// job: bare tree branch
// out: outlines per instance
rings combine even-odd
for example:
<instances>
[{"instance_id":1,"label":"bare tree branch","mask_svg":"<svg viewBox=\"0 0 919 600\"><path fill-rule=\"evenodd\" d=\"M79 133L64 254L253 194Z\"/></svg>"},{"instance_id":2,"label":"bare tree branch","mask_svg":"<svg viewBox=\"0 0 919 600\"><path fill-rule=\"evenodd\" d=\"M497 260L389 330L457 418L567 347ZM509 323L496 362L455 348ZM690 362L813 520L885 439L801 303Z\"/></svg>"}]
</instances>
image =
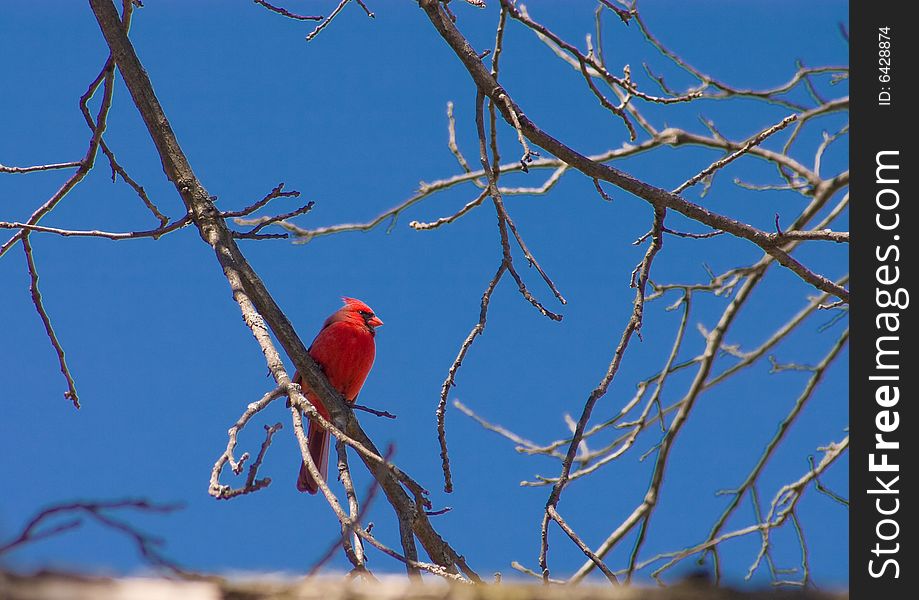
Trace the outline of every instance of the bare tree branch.
<instances>
[{"instance_id":1,"label":"bare tree branch","mask_svg":"<svg viewBox=\"0 0 919 600\"><path fill-rule=\"evenodd\" d=\"M167 118L155 95L149 78L142 66L110 0L90 0L91 6L120 71L161 158L165 172L175 186L203 240L214 248L216 257L222 268L238 301L251 303L295 364L304 382L329 410L333 421L343 424L342 430L373 453L380 454L358 424L353 414L310 356L288 320L269 294L263 283L243 256L210 196L196 176L178 143ZM361 454L363 459L398 514L410 519L413 531L431 559L449 574L462 569L466 576L478 579L460 555L436 533L425 515L405 492L391 470ZM289 385L289 380L281 367L272 369L279 385ZM270 366L279 361L274 355L268 357Z\"/></svg>"}]
</instances>

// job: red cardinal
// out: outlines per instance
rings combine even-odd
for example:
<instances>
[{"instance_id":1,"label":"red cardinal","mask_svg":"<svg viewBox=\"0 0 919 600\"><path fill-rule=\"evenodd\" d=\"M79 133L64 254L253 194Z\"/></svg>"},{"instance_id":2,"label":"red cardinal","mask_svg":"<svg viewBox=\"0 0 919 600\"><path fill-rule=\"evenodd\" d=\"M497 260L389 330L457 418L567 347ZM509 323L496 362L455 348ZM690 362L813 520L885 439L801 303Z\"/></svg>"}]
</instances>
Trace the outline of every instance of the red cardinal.
<instances>
[{"instance_id":1,"label":"red cardinal","mask_svg":"<svg viewBox=\"0 0 919 600\"><path fill-rule=\"evenodd\" d=\"M322 369L332 386L339 391L348 403L354 402L372 366L375 355L375 328L383 324L370 307L360 300L344 297L344 306L328 317L319 333L310 346L309 353ZM327 480L330 434L317 422L310 419L307 436L309 451L323 478ZM300 468L297 486L299 490L315 494L318 490L318 484L309 472L304 462ZM303 392L322 417L329 421L330 416L325 406L304 385ZM292 382L303 385L299 372L295 374Z\"/></svg>"}]
</instances>

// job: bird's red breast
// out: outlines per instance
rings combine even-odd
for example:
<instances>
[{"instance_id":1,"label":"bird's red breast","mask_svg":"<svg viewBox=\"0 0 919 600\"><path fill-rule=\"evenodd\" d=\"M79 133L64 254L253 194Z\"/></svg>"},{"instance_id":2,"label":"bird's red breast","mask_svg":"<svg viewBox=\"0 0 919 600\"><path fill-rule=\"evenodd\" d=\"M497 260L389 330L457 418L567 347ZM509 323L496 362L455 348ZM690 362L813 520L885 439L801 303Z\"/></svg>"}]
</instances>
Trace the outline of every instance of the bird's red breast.
<instances>
[{"instance_id":1,"label":"bird's red breast","mask_svg":"<svg viewBox=\"0 0 919 600\"><path fill-rule=\"evenodd\" d=\"M374 336L363 323L357 324L346 320L332 323L325 327L317 336L310 348L309 354L322 368L331 385L342 394L346 401L353 402L357 396L369 373L375 358L375 349ZM314 403L324 417L328 417L321 403Z\"/></svg>"}]
</instances>

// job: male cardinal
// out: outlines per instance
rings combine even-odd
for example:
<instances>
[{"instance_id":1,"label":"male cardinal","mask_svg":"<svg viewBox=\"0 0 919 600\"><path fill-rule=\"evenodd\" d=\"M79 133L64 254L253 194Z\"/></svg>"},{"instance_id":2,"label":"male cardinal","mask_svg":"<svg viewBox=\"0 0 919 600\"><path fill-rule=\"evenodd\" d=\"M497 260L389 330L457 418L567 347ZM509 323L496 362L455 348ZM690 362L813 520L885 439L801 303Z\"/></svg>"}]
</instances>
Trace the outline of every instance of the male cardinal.
<instances>
[{"instance_id":1,"label":"male cardinal","mask_svg":"<svg viewBox=\"0 0 919 600\"><path fill-rule=\"evenodd\" d=\"M375 328L383 324L370 307L360 300L344 297L344 306L328 317L319 333L309 348L309 354L319 365L332 386L350 403L354 402L372 366L375 355ZM310 419L307 436L309 452L323 479L327 480L330 433L315 420ZM315 494L318 490L318 484L303 462L300 469L297 484L298 490ZM294 374L293 382L301 385L306 397L322 417L329 421L329 412L320 400L302 382L299 372Z\"/></svg>"}]
</instances>

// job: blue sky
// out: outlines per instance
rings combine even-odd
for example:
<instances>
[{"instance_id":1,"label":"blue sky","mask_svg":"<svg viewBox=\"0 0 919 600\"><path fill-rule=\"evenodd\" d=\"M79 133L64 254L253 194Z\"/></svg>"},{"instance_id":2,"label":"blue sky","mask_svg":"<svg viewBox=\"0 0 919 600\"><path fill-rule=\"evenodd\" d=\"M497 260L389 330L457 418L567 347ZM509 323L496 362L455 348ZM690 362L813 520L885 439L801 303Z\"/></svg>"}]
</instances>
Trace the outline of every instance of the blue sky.
<instances>
[{"instance_id":1,"label":"blue sky","mask_svg":"<svg viewBox=\"0 0 919 600\"><path fill-rule=\"evenodd\" d=\"M77 412L61 397L66 385L29 295L24 256L18 246L0 259L0 312L4 319L0 359L0 453L5 484L0 500L0 541L42 506L66 500L141 497L186 505L171 515L124 517L166 540L164 554L193 569L303 572L326 550L338 526L323 500L295 491L298 456L286 411L280 402L242 435L240 450L258 448L262 423L284 422L261 473L275 480L267 490L226 503L206 495L210 469L226 443L226 428L272 385L259 350L243 322L212 252L190 227L157 240L116 241L32 235L42 291L84 403ZM131 37L196 174L224 209L240 209L283 182L317 206L297 222L306 228L369 219L412 195L419 185L460 172L447 146L446 102L454 101L458 144L475 164L474 87L465 71L413 2L375 2L373 21L352 4L312 43L303 40L313 25L287 21L249 2L150 2L136 14ZM360 401L398 414L396 422L359 415L378 445L396 443L395 461L431 490L434 507L454 507L434 524L483 576L499 570L509 577L514 559L535 569L541 514L549 489L518 486L538 473L554 477L558 463L515 453L511 444L450 409L447 425L457 492L443 494L434 417L441 384L461 342L477 319L479 298L501 259L494 214L488 203L448 227L417 233L406 224L451 214L477 194L468 186L435 195L403 214L392 228L322 237L302 246L282 241L241 242L244 252L307 344L344 294L366 300L386 323L377 336L377 360ZM516 262L532 291L565 319L557 324L538 315L505 280L494 294L485 335L473 346L451 394L486 418L542 443L565 436L564 413L576 415L605 370L631 308L630 272L645 250L630 244L650 226L648 205L610 187L614 203L600 201L590 180L569 172L549 195L508 197L507 207L533 252L570 302L561 308L520 256ZM9 58L0 77L0 164L22 166L79 159L89 137L76 103L108 53L88 5L58 1L7 3L0 17L0 54ZM806 382L807 372L769 373L766 361L702 397L674 449L670 471L643 556L701 541L726 501L713 493L740 483ZM708 2L647 2L641 13L656 35L697 67L741 88L785 83L799 58L807 65L846 65L848 49L837 28L848 19L844 2ZM578 75L515 22L508 25L501 79L535 123L585 154L617 147L626 139L622 125L599 106ZM590 545L596 546L641 501L650 465L637 460L656 440L649 435L640 450L568 487L559 508ZM842 438L848 421L846 355L833 367L765 474L761 494L768 502L778 487L802 475L817 447ZM127 185L111 183L101 154L96 169L42 224L72 229L143 230L156 224ZM5 564L23 569L44 566L124 573L143 568L130 541L91 525L18 551ZM184 212L120 80L105 139L166 215L176 218ZM807 200L790 192L752 192L733 186L730 179L776 184L774 168L746 158L721 172L704 206L771 230L775 213L789 223ZM810 489L798 509L809 542L811 574L818 584L843 585L848 575L847 511ZM633 344L617 378L595 413L599 423L630 399L636 381L655 372L665 361L679 317L663 300L647 306L642 342ZM762 252L746 242L668 239L651 276L656 281L705 282L707 264L715 273L756 261ZM751 101L707 102L645 109L655 121L706 133L697 116L711 117L728 137L744 139L786 116L790 110ZM751 348L803 306L812 291L791 273L775 269L743 312L728 342ZM663 149L616 164L657 187L673 188L720 156L706 149ZM642 40L640 32L606 15L607 62L639 74L643 60L655 65L675 88L692 84ZM0 221L22 221L67 178L60 172L0 176ZM821 327L831 316L820 312L774 351L779 361L816 363L846 326ZM576 44L593 30L593 2L531 2L530 14ZM453 2L461 29L478 49L493 45L497 0L481 11ZM702 350L696 322L710 328L729 300L699 294L682 359ZM845 248L816 245L800 251L801 260L834 278L847 272ZM732 581L740 581L760 545L752 536L725 546L724 566ZM550 559L554 574L572 573L584 558L559 530L553 530ZM811 161L822 128L834 133L846 120L838 114L811 128L798 144L800 161ZM378 500L370 517L381 540L398 543L392 513ZM778 532L775 560L787 568L799 562L793 531ZM848 161L844 141L827 152L823 173L841 172ZM845 458L821 479L829 488L847 494ZM548 171L507 176L508 185L540 185ZM504 159L520 154L511 130L501 128ZM327 13L335 3L298 2L290 10ZM372 553L370 568L398 572L399 565ZM823 78L820 91L833 98L847 95L846 83L830 87ZM626 564L629 543L608 557L614 569ZM677 377L663 400L675 401L688 380ZM747 502L730 525L745 526L753 515ZM292 210L298 199L275 200L273 212ZM673 229L693 228L681 218L670 217ZM768 582L764 567L752 581Z\"/></svg>"}]
</instances>

